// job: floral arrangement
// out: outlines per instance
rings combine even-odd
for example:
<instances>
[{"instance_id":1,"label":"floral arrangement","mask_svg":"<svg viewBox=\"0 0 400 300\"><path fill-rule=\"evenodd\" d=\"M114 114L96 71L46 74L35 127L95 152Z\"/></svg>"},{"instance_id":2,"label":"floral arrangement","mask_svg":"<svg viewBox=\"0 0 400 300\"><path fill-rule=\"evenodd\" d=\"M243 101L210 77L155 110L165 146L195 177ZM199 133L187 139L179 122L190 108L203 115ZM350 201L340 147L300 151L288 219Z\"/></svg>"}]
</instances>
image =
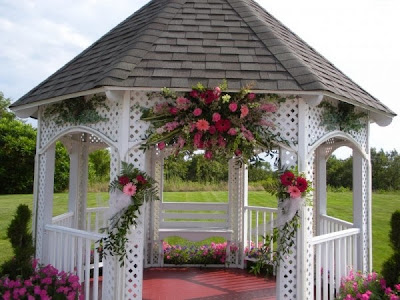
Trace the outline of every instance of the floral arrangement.
<instances>
[{"instance_id":1,"label":"floral arrangement","mask_svg":"<svg viewBox=\"0 0 400 300\"><path fill-rule=\"evenodd\" d=\"M282 260L290 253L290 249L294 244L294 240L297 230L300 225L299 221L300 218L298 212L304 202L304 198L307 193L311 191L311 183L301 174L296 175L296 171L285 170L277 173L278 175L274 181L266 183L264 186L265 190L278 198L278 206L281 211L278 221L274 226L274 229L272 233L264 237L266 242L261 249L263 255L261 255L257 263L252 267L252 272L258 274L260 270L270 264L273 264L276 268ZM278 244L274 251L269 247L274 241L278 241ZM270 259L272 254L273 260Z\"/></svg>"},{"instance_id":2,"label":"floral arrangement","mask_svg":"<svg viewBox=\"0 0 400 300\"><path fill-rule=\"evenodd\" d=\"M386 281L379 275L375 272L368 274L363 274L360 272L354 273L353 270L350 270L349 275L343 278L342 277L339 294L336 299L355 300L381 299L396 300L400 300L400 283L394 286L394 290L386 285Z\"/></svg>"},{"instance_id":3,"label":"floral arrangement","mask_svg":"<svg viewBox=\"0 0 400 300\"><path fill-rule=\"evenodd\" d=\"M34 261L33 267L35 270L32 276L27 279L21 279L11 280L7 277L0 280L0 294L4 300L15 299L22 299L33 300L37 299L46 300L55 299L64 300L73 300L84 299L84 295L82 293L81 287L78 276L68 273L58 271L57 269L50 265L37 267L37 261Z\"/></svg>"},{"instance_id":4,"label":"floral arrangement","mask_svg":"<svg viewBox=\"0 0 400 300\"><path fill-rule=\"evenodd\" d=\"M225 80L221 85L212 89L207 89L200 83L193 87L191 92L179 96L167 88L162 89L161 94L152 94L148 97L160 96L168 100L148 109L143 109L141 119L151 123L148 133L147 142L141 147L145 150L156 144L161 151L168 145L174 147L177 154L181 151L192 152L199 149L205 150L204 158L211 159L218 155L229 158L236 156L246 160L255 157L254 149L259 148L269 152L275 143L287 143L283 138L272 132L276 125L271 120L270 115L278 111L279 103L286 100L274 94L266 95L258 95L245 88L241 89L239 93L229 93L225 92L227 85Z\"/></svg>"},{"instance_id":5,"label":"floral arrangement","mask_svg":"<svg viewBox=\"0 0 400 300\"><path fill-rule=\"evenodd\" d=\"M122 161L121 173L110 185L110 198L114 198L116 205L119 210L115 215L110 218L108 227L100 229L102 232L106 232L107 236L100 240L99 252L101 248L102 256L111 255L118 255L121 266L124 265L124 260L127 255L125 246L128 241L126 236L132 227L137 225L136 219L140 213L139 209L145 201L154 200L158 200L157 191L154 185L155 181L145 173L136 168L131 164Z\"/></svg>"},{"instance_id":6,"label":"floral arrangement","mask_svg":"<svg viewBox=\"0 0 400 300\"><path fill-rule=\"evenodd\" d=\"M340 101L339 102L337 107L326 101L324 101L319 104L319 107L325 108L322 115L322 120L320 125L325 126L329 130L334 130L339 129L345 132L349 133L352 131L358 132L366 126L361 120L367 117L367 113L356 113L354 110L354 105Z\"/></svg>"},{"instance_id":7,"label":"floral arrangement","mask_svg":"<svg viewBox=\"0 0 400 300\"><path fill-rule=\"evenodd\" d=\"M189 246L171 245L170 246L167 242L163 242L164 259L164 263L169 264L199 264L203 265L212 264L225 264L226 260L226 251L227 243L213 243L200 246L193 245ZM237 245L231 244L230 249L231 253L235 253L238 249Z\"/></svg>"},{"instance_id":8,"label":"floral arrangement","mask_svg":"<svg viewBox=\"0 0 400 300\"><path fill-rule=\"evenodd\" d=\"M44 115L46 119L54 119L56 124L59 125L69 122L73 124L89 124L96 123L102 121L106 121L109 119L100 116L96 109L102 107L109 111L109 107L105 103L106 97L103 95L98 95L94 94L90 99L86 99L83 96L69 99L63 101L58 103L52 104L45 109Z\"/></svg>"}]
</instances>

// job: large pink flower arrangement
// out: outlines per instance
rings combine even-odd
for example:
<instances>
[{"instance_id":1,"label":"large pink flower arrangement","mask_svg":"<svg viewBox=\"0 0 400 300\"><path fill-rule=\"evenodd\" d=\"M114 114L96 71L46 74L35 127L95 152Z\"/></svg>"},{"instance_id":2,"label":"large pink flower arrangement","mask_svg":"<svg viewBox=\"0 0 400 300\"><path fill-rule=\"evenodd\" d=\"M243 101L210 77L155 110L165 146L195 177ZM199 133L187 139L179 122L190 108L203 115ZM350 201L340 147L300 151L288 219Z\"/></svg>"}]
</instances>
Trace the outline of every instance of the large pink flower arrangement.
<instances>
[{"instance_id":1,"label":"large pink flower arrangement","mask_svg":"<svg viewBox=\"0 0 400 300\"><path fill-rule=\"evenodd\" d=\"M152 123L146 143L143 145L145 149L156 144L161 151L168 145L174 147L176 152L183 151L192 152L199 149L205 150L205 158L210 159L221 155L229 158L236 156L249 159L255 156L254 150L258 148L270 151L275 143L287 143L284 139L272 132L276 125L271 120L271 115L278 110L279 102L285 100L275 95L256 95L246 88L237 93L225 93L226 83L212 89L207 89L200 84L194 87L191 92L179 95L166 88L162 89L161 96L167 100L156 105L149 109L144 109L141 119Z\"/></svg>"}]
</instances>

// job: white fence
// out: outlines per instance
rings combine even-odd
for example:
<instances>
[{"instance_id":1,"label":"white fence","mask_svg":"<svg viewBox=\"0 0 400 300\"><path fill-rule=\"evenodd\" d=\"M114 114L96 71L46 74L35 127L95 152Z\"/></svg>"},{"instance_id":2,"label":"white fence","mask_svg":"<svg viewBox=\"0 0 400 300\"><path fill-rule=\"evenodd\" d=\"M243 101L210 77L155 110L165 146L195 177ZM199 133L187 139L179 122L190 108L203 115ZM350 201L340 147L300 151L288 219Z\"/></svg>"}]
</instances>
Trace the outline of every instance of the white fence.
<instances>
[{"instance_id":1,"label":"white fence","mask_svg":"<svg viewBox=\"0 0 400 300\"><path fill-rule=\"evenodd\" d=\"M245 206L244 209L245 219L247 223L246 230L246 239L244 247L252 247L252 245L258 248L260 243L265 244L265 235L272 233L274 227L274 223L277 217L277 208L260 207L250 206ZM273 240L269 246L273 251ZM248 257L246 259L250 260ZM271 253L272 256L272 250Z\"/></svg>"},{"instance_id":2,"label":"white fence","mask_svg":"<svg viewBox=\"0 0 400 300\"><path fill-rule=\"evenodd\" d=\"M361 229L353 228L317 236L312 238L310 243L314 247L315 259L314 271L315 281L315 299L334 299L340 288L340 281L343 276L346 276L350 268L357 270L357 257L358 253L357 240Z\"/></svg>"},{"instance_id":3,"label":"white fence","mask_svg":"<svg viewBox=\"0 0 400 300\"><path fill-rule=\"evenodd\" d=\"M72 228L73 226L74 217L74 213L72 212L68 212L63 214L62 214L52 218L52 224L55 225L67 227Z\"/></svg>"},{"instance_id":4,"label":"white fence","mask_svg":"<svg viewBox=\"0 0 400 300\"><path fill-rule=\"evenodd\" d=\"M108 207L97 207L93 208L87 208L86 211L86 230L92 232L98 233L100 228L103 228L107 226L108 216L107 218Z\"/></svg>"},{"instance_id":5,"label":"white fence","mask_svg":"<svg viewBox=\"0 0 400 300\"><path fill-rule=\"evenodd\" d=\"M322 214L319 218L320 222L319 227L319 233L320 235L329 233L336 232L348 229L353 228L353 223L352 223L336 218L326 215Z\"/></svg>"},{"instance_id":6,"label":"white fence","mask_svg":"<svg viewBox=\"0 0 400 300\"><path fill-rule=\"evenodd\" d=\"M74 273L79 277L84 289L85 299L99 299L99 270L102 265L100 255L96 250L98 246L97 241L103 237L104 235L64 227L56 225L46 225L45 229L49 236L49 251L48 262L59 270Z\"/></svg>"}]
</instances>

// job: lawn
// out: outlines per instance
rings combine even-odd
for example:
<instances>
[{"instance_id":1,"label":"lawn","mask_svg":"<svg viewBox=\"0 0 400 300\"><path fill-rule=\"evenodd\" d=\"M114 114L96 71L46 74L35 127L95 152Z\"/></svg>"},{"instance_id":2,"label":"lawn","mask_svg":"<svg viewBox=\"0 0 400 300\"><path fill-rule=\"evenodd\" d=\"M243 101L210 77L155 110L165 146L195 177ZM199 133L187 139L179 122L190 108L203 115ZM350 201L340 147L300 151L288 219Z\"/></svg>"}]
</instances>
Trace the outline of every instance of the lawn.
<instances>
[{"instance_id":1,"label":"lawn","mask_svg":"<svg viewBox=\"0 0 400 300\"><path fill-rule=\"evenodd\" d=\"M391 255L392 251L389 246L388 233L390 228L389 223L392 212L397 209L400 209L400 192L394 193L374 193L372 206L373 216L372 227L373 225L373 257L374 269L379 271L383 262ZM6 238L6 229L16 209L19 204L26 204L32 209L32 195L0 195L0 263L9 258L12 254L8 240ZM168 192L164 193L164 201L203 202L227 202L228 192L224 191L210 192ZM328 195L328 214L348 221L352 221L352 194L349 192L330 192ZM249 191L249 205L256 206L276 206L276 199L263 191ZM68 194L55 194L54 199L53 214L57 215L67 211L68 201ZM88 207L103 206L106 202L108 193L88 193Z\"/></svg>"}]
</instances>

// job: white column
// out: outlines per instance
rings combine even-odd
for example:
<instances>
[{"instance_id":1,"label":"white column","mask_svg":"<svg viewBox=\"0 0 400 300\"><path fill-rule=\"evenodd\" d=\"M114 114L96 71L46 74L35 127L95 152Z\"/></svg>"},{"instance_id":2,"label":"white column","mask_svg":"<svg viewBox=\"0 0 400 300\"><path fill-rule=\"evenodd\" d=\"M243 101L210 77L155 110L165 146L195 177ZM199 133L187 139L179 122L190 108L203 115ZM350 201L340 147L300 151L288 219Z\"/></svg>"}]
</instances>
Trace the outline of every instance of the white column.
<instances>
[{"instance_id":1,"label":"white column","mask_svg":"<svg viewBox=\"0 0 400 300\"><path fill-rule=\"evenodd\" d=\"M354 150L353 153L353 221L354 227L360 229L360 235L358 241L358 253L357 257L358 259L356 269L365 272L369 270L369 247L368 220L369 216L368 207L368 185L367 178L369 178L368 173L368 163L358 151Z\"/></svg>"},{"instance_id":2,"label":"white column","mask_svg":"<svg viewBox=\"0 0 400 300\"><path fill-rule=\"evenodd\" d=\"M41 263L45 264L50 263L47 261L49 248L48 234L44 229L46 224L52 224L54 184L55 149L55 144L51 144L44 153L39 154L38 159L39 166L38 167L37 197L36 204L37 202L36 221L36 258L38 258Z\"/></svg>"},{"instance_id":3,"label":"white column","mask_svg":"<svg viewBox=\"0 0 400 300\"><path fill-rule=\"evenodd\" d=\"M316 184L315 190L316 196L317 213L316 218L317 218L316 223L317 234L319 235L324 234L320 218L321 215L327 213L327 201L326 184L327 180L326 165L327 160L326 157L326 148L322 145L317 149L316 154L316 178L314 179Z\"/></svg>"},{"instance_id":4,"label":"white column","mask_svg":"<svg viewBox=\"0 0 400 300\"><path fill-rule=\"evenodd\" d=\"M68 210L74 213L74 222L73 227L78 229L85 230L86 228L86 219L87 197L88 173L88 150L87 143L81 141L81 134L79 134L70 142L69 153L70 159L69 194ZM86 139L86 134L83 135Z\"/></svg>"}]
</instances>

